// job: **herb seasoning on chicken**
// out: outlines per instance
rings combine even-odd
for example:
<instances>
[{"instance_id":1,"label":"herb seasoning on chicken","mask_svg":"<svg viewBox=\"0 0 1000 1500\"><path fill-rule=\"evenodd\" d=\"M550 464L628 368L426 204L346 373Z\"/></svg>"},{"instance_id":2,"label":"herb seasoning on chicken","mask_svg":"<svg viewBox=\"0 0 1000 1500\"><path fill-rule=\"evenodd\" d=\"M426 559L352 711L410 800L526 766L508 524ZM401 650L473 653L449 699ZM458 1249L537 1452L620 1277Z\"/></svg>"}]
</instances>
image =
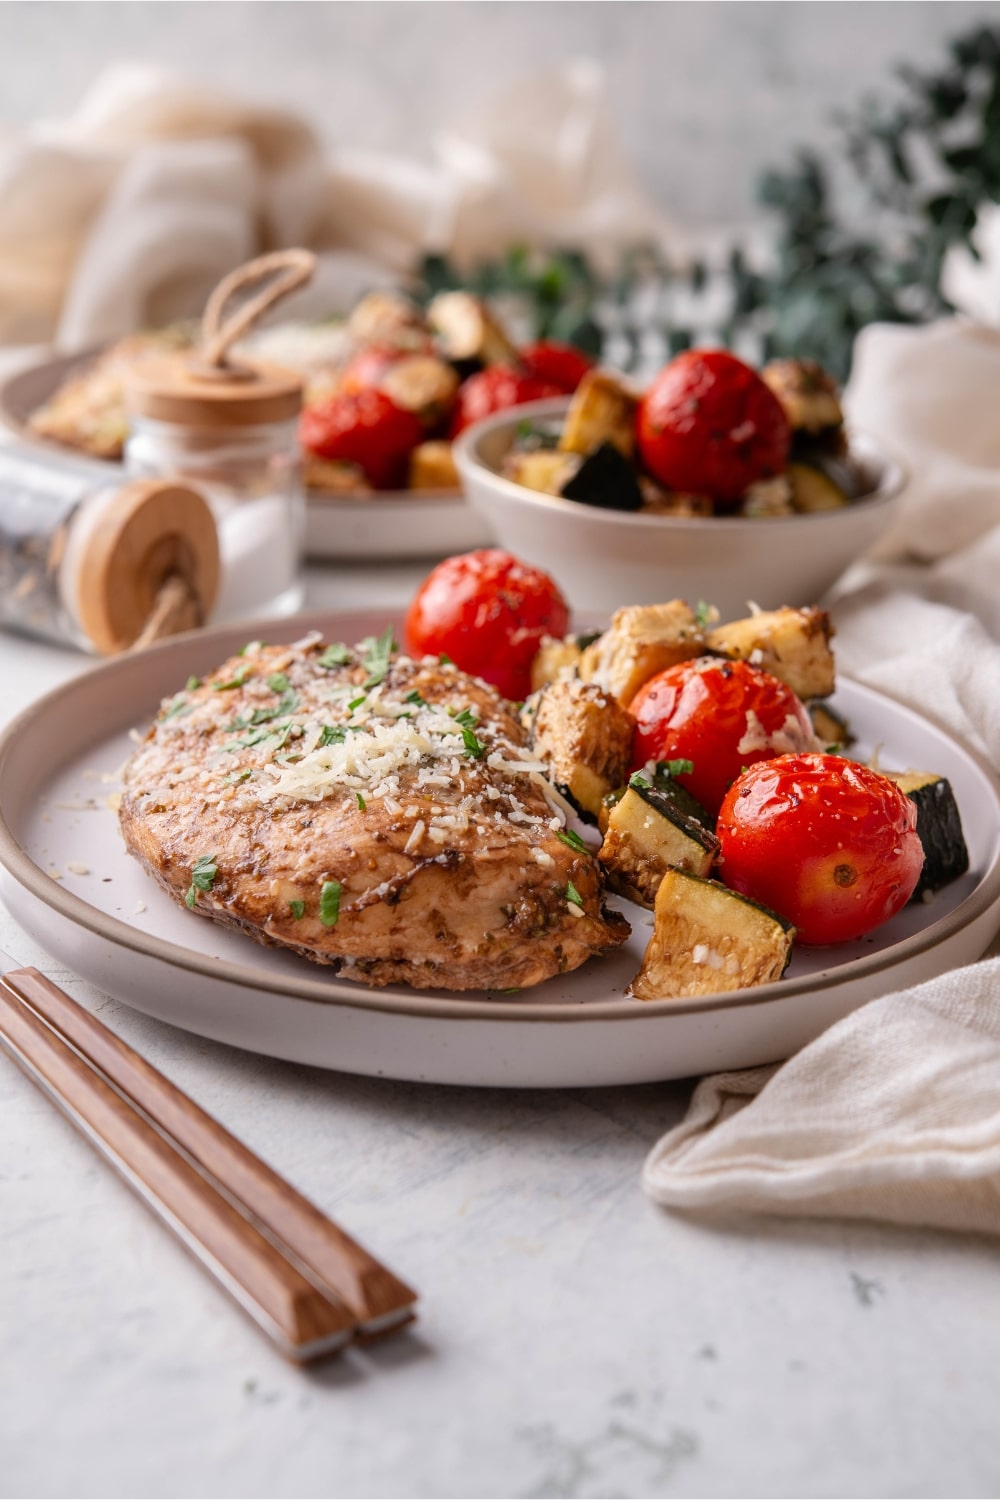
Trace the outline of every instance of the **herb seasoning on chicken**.
<instances>
[{"instance_id":1,"label":"herb seasoning on chicken","mask_svg":"<svg viewBox=\"0 0 1000 1500\"><path fill-rule=\"evenodd\" d=\"M512 707L490 688L448 663L395 656L389 634L351 649L308 640L289 647L253 646L168 702L126 769L120 816L126 846L175 899L264 943L286 946L370 985L507 990L537 984L625 941L629 928L622 916L604 909L601 869L579 841L560 837L566 821L561 800L545 779Z\"/></svg>"}]
</instances>

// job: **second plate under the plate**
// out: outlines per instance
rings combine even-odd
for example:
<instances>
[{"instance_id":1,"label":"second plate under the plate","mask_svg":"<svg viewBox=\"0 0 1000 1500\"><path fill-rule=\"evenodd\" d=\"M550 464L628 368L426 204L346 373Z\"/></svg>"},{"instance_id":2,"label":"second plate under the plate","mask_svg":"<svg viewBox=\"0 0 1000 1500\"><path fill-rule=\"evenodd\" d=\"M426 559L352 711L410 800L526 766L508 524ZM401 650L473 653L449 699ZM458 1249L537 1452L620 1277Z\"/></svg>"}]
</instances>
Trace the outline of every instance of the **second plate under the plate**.
<instances>
[{"instance_id":1,"label":"second plate under the plate","mask_svg":"<svg viewBox=\"0 0 1000 1500\"><path fill-rule=\"evenodd\" d=\"M315 490L307 493L306 522L306 552L311 559L336 561L435 559L493 543L491 528L468 504L462 493L400 492L369 498L331 498ZM0 420L12 433L33 447L71 457L73 453L36 437L28 424L32 413L49 399L64 381L85 369L98 351L90 350L74 355L45 358L11 374L0 385ZM122 466L115 462L98 465L111 476L122 477ZM89 468L99 461L86 459Z\"/></svg>"},{"instance_id":2,"label":"second plate under the plate","mask_svg":"<svg viewBox=\"0 0 1000 1500\"><path fill-rule=\"evenodd\" d=\"M625 994L649 936L650 913L628 908L635 932L627 948L517 996L365 988L289 952L261 947L174 904L124 851L110 799L134 729L143 729L161 701L192 675L204 675L252 636L279 642L316 628L332 639L356 640L384 629L385 613L320 614L195 634L95 667L31 706L0 739L0 893L19 923L62 963L125 1003L196 1033L274 1056L349 1071L419 1080L494 1086L584 1086L642 1082L747 1066L786 1057L863 1001L975 959L988 946L1000 921L1000 795L989 768L943 730L883 694L845 680L837 691L836 706L852 722L862 754L877 744L885 766L919 766L949 776L956 793L970 849L971 871L926 905L914 905L861 942L825 950L798 950L785 980L756 990L679 1001L633 1002Z\"/></svg>"}]
</instances>

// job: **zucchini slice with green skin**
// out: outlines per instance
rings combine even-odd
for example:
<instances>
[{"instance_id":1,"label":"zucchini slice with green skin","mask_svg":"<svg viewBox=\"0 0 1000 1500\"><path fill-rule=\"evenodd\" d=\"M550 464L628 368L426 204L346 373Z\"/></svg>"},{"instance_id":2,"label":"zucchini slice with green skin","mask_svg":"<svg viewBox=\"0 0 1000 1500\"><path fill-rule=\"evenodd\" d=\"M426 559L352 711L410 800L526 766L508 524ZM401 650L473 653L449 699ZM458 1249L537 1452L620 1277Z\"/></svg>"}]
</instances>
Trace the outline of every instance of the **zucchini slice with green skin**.
<instances>
[{"instance_id":1,"label":"zucchini slice with green skin","mask_svg":"<svg viewBox=\"0 0 1000 1500\"><path fill-rule=\"evenodd\" d=\"M631 984L631 996L642 1001L700 996L763 985L781 979L790 961L795 929L781 917L715 881L675 869L667 872L660 883L654 906L654 929L640 970Z\"/></svg>"},{"instance_id":2,"label":"zucchini slice with green skin","mask_svg":"<svg viewBox=\"0 0 1000 1500\"><path fill-rule=\"evenodd\" d=\"M917 807L917 833L924 851L924 865L911 901L928 899L937 891L967 872L970 863L957 804L948 779L934 773L883 771Z\"/></svg>"},{"instance_id":3,"label":"zucchini slice with green skin","mask_svg":"<svg viewBox=\"0 0 1000 1500\"><path fill-rule=\"evenodd\" d=\"M670 794L634 778L610 813L603 843L598 858L607 873L610 887L643 907L653 909L660 883L669 869L678 868L703 877L708 874L718 853L719 842L714 833L683 811Z\"/></svg>"}]
</instances>

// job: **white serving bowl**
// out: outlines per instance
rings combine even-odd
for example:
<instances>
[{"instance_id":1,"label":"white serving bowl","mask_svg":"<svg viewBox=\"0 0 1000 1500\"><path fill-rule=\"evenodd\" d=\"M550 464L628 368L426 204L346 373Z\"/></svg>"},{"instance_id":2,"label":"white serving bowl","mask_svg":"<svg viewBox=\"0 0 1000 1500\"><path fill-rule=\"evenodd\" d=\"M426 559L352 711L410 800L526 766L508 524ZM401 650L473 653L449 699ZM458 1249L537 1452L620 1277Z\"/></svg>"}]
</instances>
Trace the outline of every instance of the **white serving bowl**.
<instances>
[{"instance_id":1,"label":"white serving bowl","mask_svg":"<svg viewBox=\"0 0 1000 1500\"><path fill-rule=\"evenodd\" d=\"M535 492L506 478L499 472L519 426L526 420L559 418L569 405L566 398L533 403L494 415L467 429L455 442L455 457L470 506L483 516L501 548L551 574L575 610L608 614L625 604L660 603L676 597L716 605L724 619L744 616L750 601L764 609L815 604L851 563L868 551L891 522L905 479L901 466L861 435L851 435L851 458L863 479L864 495L842 509L790 516L688 518L616 511Z\"/></svg>"}]
</instances>

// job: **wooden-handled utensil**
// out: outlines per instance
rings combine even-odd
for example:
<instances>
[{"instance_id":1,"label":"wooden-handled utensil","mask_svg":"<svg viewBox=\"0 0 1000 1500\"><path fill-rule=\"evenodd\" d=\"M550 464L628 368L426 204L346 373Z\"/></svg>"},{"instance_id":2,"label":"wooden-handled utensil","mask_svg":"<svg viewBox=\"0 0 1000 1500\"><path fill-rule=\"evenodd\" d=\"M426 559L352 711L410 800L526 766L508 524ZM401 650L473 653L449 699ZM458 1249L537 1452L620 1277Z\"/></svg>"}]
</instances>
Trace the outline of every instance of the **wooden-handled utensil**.
<instances>
[{"instance_id":1,"label":"wooden-handled utensil","mask_svg":"<svg viewBox=\"0 0 1000 1500\"><path fill-rule=\"evenodd\" d=\"M33 968L20 967L0 951L0 1043L289 1356L301 1362L327 1354L350 1340L385 1334L412 1319L417 1295L114 1033Z\"/></svg>"}]
</instances>

